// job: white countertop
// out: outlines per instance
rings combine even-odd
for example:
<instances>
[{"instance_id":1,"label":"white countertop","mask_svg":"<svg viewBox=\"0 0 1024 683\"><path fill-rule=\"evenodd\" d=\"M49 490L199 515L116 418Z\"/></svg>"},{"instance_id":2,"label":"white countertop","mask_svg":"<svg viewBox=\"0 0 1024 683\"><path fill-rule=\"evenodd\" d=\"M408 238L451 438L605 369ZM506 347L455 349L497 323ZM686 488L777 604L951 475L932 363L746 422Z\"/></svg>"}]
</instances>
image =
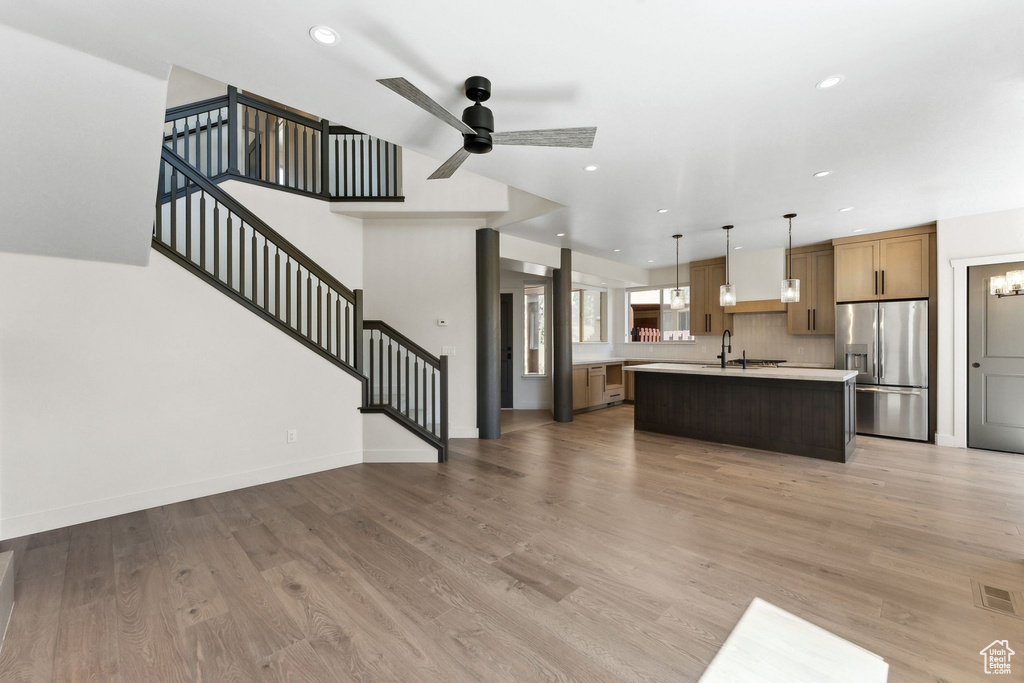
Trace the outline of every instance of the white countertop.
<instances>
[{"instance_id":1,"label":"white countertop","mask_svg":"<svg viewBox=\"0 0 1024 683\"><path fill-rule=\"evenodd\" d=\"M790 380L842 382L857 376L855 371L827 369L783 367L775 368L752 368L728 367L724 369L718 366L708 367L675 363L655 363L625 367L625 371L640 372L651 372L685 374L740 376L741 377Z\"/></svg>"},{"instance_id":2,"label":"white countertop","mask_svg":"<svg viewBox=\"0 0 1024 683\"><path fill-rule=\"evenodd\" d=\"M617 357L573 360L573 366L583 366L600 365L629 362L635 362L669 364L705 365L718 365L720 361L716 359L675 359L632 357L625 358ZM832 364L821 364L793 362L786 361L783 367L788 368L809 368L832 369ZM737 357L729 357L730 361L739 359Z\"/></svg>"}]
</instances>

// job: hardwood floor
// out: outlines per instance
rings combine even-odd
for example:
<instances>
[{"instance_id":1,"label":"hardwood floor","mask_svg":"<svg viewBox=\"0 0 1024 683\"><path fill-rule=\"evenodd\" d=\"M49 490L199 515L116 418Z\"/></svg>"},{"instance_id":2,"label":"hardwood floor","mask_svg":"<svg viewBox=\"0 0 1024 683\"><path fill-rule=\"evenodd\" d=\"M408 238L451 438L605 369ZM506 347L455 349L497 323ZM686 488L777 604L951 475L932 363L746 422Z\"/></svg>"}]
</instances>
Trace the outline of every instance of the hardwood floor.
<instances>
[{"instance_id":1,"label":"hardwood floor","mask_svg":"<svg viewBox=\"0 0 1024 683\"><path fill-rule=\"evenodd\" d=\"M554 421L551 410L501 410L501 434L505 434L523 429L534 428Z\"/></svg>"},{"instance_id":2,"label":"hardwood floor","mask_svg":"<svg viewBox=\"0 0 1024 683\"><path fill-rule=\"evenodd\" d=\"M495 441L453 440L449 464L358 465L7 541L0 548L17 551L16 607L0 658L0 682L19 681L681 681L698 679L752 599L757 596L886 658L892 680L983 680L980 650L997 638L1024 646L1024 621L975 606L971 580L1011 591L1024 591L1024 456L953 449L861 437L858 454L847 465L632 432L632 408L622 406L510 433Z\"/></svg>"}]
</instances>

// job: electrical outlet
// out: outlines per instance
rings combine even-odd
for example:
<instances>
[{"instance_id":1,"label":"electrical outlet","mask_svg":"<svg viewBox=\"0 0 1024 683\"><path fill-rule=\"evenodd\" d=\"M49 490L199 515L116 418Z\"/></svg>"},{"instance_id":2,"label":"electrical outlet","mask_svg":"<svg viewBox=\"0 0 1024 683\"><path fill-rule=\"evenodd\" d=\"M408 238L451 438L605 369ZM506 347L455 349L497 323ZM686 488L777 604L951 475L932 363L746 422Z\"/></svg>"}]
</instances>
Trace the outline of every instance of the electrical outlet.
<instances>
[{"instance_id":1,"label":"electrical outlet","mask_svg":"<svg viewBox=\"0 0 1024 683\"><path fill-rule=\"evenodd\" d=\"M288 429L287 432L287 443L291 444L297 442L297 429Z\"/></svg>"},{"instance_id":2,"label":"electrical outlet","mask_svg":"<svg viewBox=\"0 0 1024 683\"><path fill-rule=\"evenodd\" d=\"M802 347L798 347L797 351L798 355L803 355L804 353L804 348Z\"/></svg>"},{"instance_id":3,"label":"electrical outlet","mask_svg":"<svg viewBox=\"0 0 1024 683\"><path fill-rule=\"evenodd\" d=\"M443 346L441 355L450 356L456 356L456 350L454 346Z\"/></svg>"}]
</instances>

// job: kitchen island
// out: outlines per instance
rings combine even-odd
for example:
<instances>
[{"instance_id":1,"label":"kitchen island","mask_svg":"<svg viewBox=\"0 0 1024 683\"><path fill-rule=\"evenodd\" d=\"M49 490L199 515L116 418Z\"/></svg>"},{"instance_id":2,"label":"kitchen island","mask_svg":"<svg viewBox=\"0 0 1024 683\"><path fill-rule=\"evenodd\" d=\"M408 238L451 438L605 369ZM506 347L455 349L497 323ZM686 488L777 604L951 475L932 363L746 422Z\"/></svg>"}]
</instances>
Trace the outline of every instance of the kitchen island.
<instances>
[{"instance_id":1,"label":"kitchen island","mask_svg":"<svg viewBox=\"0 0 1024 683\"><path fill-rule=\"evenodd\" d=\"M799 455L845 463L856 449L856 371L801 368L727 368L659 363L626 367L626 371L635 373L635 429L739 446Z\"/></svg>"}]
</instances>

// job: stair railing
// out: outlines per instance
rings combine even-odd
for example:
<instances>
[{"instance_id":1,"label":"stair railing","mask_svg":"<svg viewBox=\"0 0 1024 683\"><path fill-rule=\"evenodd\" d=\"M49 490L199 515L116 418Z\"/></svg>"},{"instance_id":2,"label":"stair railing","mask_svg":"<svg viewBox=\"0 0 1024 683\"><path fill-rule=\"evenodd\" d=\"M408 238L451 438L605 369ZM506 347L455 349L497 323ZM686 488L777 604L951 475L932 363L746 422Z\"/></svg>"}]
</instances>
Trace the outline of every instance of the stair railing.
<instances>
[{"instance_id":1,"label":"stair railing","mask_svg":"<svg viewBox=\"0 0 1024 683\"><path fill-rule=\"evenodd\" d=\"M360 380L366 382L361 372L362 306L361 292L348 289L312 259L234 199L184 159L166 147L162 151L160 176L153 233L153 247Z\"/></svg>"},{"instance_id":2,"label":"stair railing","mask_svg":"<svg viewBox=\"0 0 1024 683\"><path fill-rule=\"evenodd\" d=\"M366 320L363 325L365 350L363 354L365 361L364 372L368 380L364 412L386 412L397 418L408 429L434 444L438 449L441 463L447 460L448 425L448 359L447 355L435 356L389 325L379 320Z\"/></svg>"},{"instance_id":3,"label":"stair railing","mask_svg":"<svg viewBox=\"0 0 1024 683\"><path fill-rule=\"evenodd\" d=\"M333 126L325 119L318 120L241 92L230 86L227 95L169 109L165 117L164 145L215 182L232 179L255 183L302 195L330 201L403 201L401 177L402 160L401 147L343 126Z\"/></svg>"}]
</instances>

